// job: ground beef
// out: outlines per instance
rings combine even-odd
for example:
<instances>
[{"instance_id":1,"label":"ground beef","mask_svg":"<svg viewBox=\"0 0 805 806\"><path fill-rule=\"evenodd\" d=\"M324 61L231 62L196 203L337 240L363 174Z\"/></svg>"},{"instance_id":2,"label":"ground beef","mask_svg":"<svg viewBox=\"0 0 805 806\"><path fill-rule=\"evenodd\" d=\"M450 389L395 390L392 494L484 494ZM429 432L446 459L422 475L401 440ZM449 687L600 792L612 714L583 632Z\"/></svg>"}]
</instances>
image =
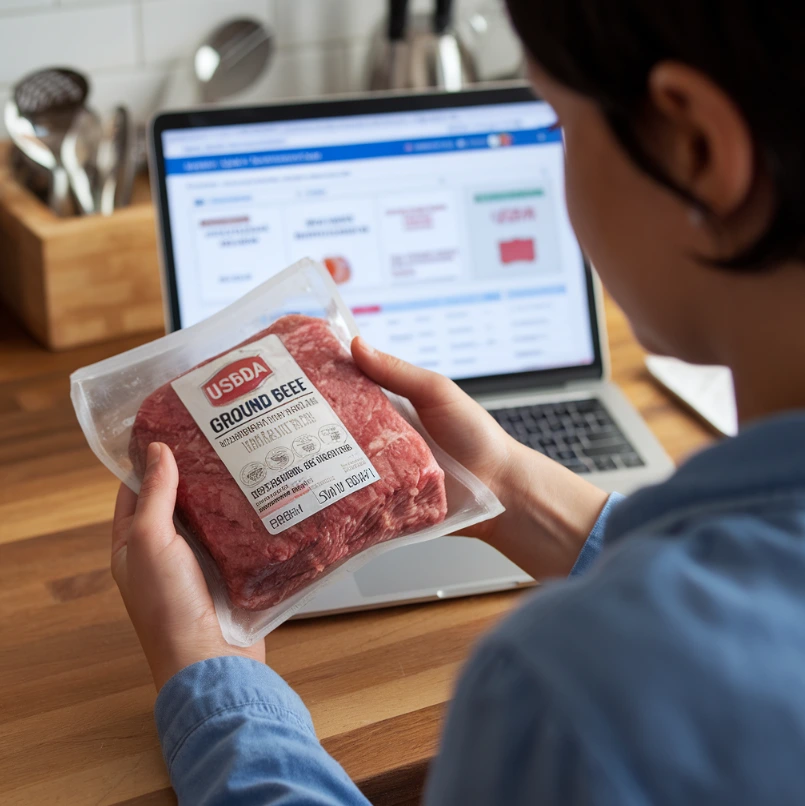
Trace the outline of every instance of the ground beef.
<instances>
[{"instance_id":1,"label":"ground beef","mask_svg":"<svg viewBox=\"0 0 805 806\"><path fill-rule=\"evenodd\" d=\"M324 396L371 461L381 480L357 491L277 535L271 535L169 383L159 388L144 401L134 421L129 450L136 473L142 476L147 445L160 440L173 450L180 474L176 511L183 524L206 546L220 570L233 605L256 611L279 603L318 577L326 568L373 545L442 521L447 513L444 475L422 437L399 415L379 386L362 374L324 320L293 314L282 318L243 344L276 334L308 377Z\"/></svg>"}]
</instances>

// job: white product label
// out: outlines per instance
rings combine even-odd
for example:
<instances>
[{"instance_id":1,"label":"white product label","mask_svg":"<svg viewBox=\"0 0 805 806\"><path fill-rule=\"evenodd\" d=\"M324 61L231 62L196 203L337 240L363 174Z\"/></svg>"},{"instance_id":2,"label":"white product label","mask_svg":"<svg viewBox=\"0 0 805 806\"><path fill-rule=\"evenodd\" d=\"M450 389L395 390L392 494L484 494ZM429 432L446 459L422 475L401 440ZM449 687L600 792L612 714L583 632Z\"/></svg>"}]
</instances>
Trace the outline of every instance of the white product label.
<instances>
[{"instance_id":1,"label":"white product label","mask_svg":"<svg viewBox=\"0 0 805 806\"><path fill-rule=\"evenodd\" d=\"M172 382L173 388L271 534L278 534L350 494L379 480L379 476L372 464L326 400L310 381L277 336L271 335L234 350Z\"/></svg>"}]
</instances>

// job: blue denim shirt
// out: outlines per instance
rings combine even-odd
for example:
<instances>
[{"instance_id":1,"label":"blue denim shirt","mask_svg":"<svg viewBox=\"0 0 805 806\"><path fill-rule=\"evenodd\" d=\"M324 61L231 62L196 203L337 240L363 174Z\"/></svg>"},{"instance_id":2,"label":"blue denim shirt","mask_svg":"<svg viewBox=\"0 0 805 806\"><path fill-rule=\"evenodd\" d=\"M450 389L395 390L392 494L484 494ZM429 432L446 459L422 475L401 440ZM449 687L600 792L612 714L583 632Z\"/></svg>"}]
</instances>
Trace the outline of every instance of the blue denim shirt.
<instances>
[{"instance_id":1,"label":"blue denim shirt","mask_svg":"<svg viewBox=\"0 0 805 806\"><path fill-rule=\"evenodd\" d=\"M571 579L545 585L479 645L460 682L448 718L443 744L428 783L424 802L437 806L613 804L740 805L805 803L805 413L770 419L694 457L664 484L641 491L624 502L612 497L579 557ZM368 803L335 761L320 746L303 703L275 673L254 661L223 657L196 664L175 675L163 688L155 706L165 759L181 804L215 804L350 805Z\"/></svg>"}]
</instances>

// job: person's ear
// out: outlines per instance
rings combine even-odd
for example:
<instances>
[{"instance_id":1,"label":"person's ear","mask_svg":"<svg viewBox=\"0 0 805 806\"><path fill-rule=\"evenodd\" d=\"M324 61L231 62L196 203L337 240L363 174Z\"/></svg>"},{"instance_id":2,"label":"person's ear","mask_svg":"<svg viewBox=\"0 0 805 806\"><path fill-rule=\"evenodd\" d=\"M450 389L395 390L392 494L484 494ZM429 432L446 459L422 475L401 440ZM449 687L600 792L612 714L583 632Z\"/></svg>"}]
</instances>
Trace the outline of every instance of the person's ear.
<instances>
[{"instance_id":1,"label":"person's ear","mask_svg":"<svg viewBox=\"0 0 805 806\"><path fill-rule=\"evenodd\" d=\"M655 142L647 145L675 184L689 193L719 218L725 218L739 210L747 201L754 182L755 168L755 155L751 133L739 109L726 93L702 72L681 63L668 61L660 63L653 68L648 79L650 134L655 135Z\"/></svg>"}]
</instances>

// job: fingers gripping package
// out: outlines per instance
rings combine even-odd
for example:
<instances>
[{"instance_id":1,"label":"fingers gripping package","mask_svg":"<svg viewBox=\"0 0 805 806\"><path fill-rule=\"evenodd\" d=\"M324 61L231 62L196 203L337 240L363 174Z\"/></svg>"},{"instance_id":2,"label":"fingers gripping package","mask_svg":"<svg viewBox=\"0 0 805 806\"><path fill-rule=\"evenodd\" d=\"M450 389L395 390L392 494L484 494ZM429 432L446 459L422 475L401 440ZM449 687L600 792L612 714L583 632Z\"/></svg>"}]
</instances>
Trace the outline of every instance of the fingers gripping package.
<instances>
[{"instance_id":1,"label":"fingers gripping package","mask_svg":"<svg viewBox=\"0 0 805 806\"><path fill-rule=\"evenodd\" d=\"M480 481L435 446L407 402L386 393L355 366L347 347L358 329L326 269L306 259L285 270L214 316L194 326L74 373L71 393L78 417L94 453L126 484L138 492L148 445L157 440L172 448L179 471L176 512L177 527L194 548L207 578L224 636L235 645L251 644L287 619L339 573L350 572L387 549L448 534L498 514L503 507Z\"/></svg>"},{"instance_id":2,"label":"fingers gripping package","mask_svg":"<svg viewBox=\"0 0 805 806\"><path fill-rule=\"evenodd\" d=\"M443 522L447 509L444 475L421 435L397 412L380 388L361 373L325 320L289 314L238 347L155 391L142 403L133 426L129 453L138 476L144 471L147 446L157 440L172 448L181 474L176 509L185 526L203 543L219 567L233 605L259 611L283 601L338 561L378 542Z\"/></svg>"}]
</instances>

